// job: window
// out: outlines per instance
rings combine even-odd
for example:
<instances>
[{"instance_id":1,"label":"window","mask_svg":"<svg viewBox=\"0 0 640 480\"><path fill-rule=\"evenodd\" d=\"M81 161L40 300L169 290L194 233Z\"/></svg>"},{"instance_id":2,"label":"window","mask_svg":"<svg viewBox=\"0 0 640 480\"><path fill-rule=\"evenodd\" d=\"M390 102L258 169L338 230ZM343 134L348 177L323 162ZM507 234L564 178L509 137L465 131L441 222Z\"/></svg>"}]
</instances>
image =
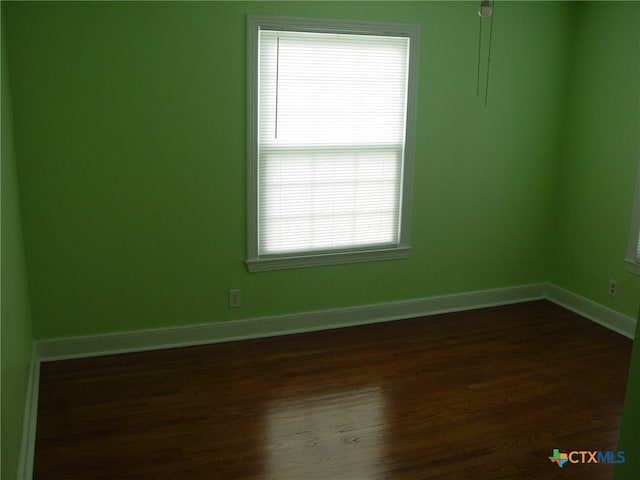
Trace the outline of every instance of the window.
<instances>
[{"instance_id":1,"label":"window","mask_svg":"<svg viewBox=\"0 0 640 480\"><path fill-rule=\"evenodd\" d=\"M404 258L409 252L411 183L415 121L418 27L411 25L270 17L248 17L248 164L248 269L254 271L365 261Z\"/></svg>"},{"instance_id":2,"label":"window","mask_svg":"<svg viewBox=\"0 0 640 480\"><path fill-rule=\"evenodd\" d=\"M636 185L636 196L634 206L634 213L633 213L631 230L626 259L625 261L627 270L640 275L640 168L638 174L638 179Z\"/></svg>"}]
</instances>

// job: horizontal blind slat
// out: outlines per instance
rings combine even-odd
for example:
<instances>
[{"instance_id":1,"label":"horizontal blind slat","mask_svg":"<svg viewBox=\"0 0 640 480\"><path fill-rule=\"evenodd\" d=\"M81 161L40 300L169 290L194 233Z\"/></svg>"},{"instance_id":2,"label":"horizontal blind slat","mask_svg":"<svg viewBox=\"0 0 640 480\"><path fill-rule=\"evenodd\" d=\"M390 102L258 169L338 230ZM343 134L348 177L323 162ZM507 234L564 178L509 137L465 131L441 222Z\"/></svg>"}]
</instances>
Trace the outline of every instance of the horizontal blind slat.
<instances>
[{"instance_id":1,"label":"horizontal blind slat","mask_svg":"<svg viewBox=\"0 0 640 480\"><path fill-rule=\"evenodd\" d=\"M398 240L402 168L405 132L408 38L365 35L262 31L260 37L258 165L258 250L263 255L396 244Z\"/></svg>"}]
</instances>

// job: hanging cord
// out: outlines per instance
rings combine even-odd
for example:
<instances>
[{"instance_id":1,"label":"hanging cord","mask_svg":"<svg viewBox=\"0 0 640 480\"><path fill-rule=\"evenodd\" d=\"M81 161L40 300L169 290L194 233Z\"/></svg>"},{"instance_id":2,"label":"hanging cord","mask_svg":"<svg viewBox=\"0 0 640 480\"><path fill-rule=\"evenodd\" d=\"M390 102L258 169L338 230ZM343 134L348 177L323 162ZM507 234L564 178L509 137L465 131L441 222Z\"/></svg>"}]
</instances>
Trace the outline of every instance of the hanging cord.
<instances>
[{"instance_id":1,"label":"hanging cord","mask_svg":"<svg viewBox=\"0 0 640 480\"><path fill-rule=\"evenodd\" d=\"M277 139L278 137L278 105L279 83L279 77L280 43L280 38L278 35L277 39L276 58L276 75L275 98L275 115L274 124L275 122L274 131L274 138Z\"/></svg>"},{"instance_id":2,"label":"hanging cord","mask_svg":"<svg viewBox=\"0 0 640 480\"><path fill-rule=\"evenodd\" d=\"M478 50L478 54L477 77L477 97L481 96L480 95L480 75L481 61L482 39L482 27L483 19L480 15L479 22L479 29Z\"/></svg>"},{"instance_id":3,"label":"hanging cord","mask_svg":"<svg viewBox=\"0 0 640 480\"><path fill-rule=\"evenodd\" d=\"M477 97L480 97L480 79L482 44L482 29L483 19L490 16L491 18L489 33L489 42L487 64L484 105L487 105L488 96L489 78L492 42L493 16L494 2L491 0L482 0L479 7L478 12L480 19L478 46L477 84Z\"/></svg>"},{"instance_id":4,"label":"hanging cord","mask_svg":"<svg viewBox=\"0 0 640 480\"><path fill-rule=\"evenodd\" d=\"M493 22L494 16L492 11L490 26L488 55L487 64L486 80L485 91L485 96L484 105L487 106L488 95L489 81L490 66L491 58L492 36L493 26Z\"/></svg>"}]
</instances>

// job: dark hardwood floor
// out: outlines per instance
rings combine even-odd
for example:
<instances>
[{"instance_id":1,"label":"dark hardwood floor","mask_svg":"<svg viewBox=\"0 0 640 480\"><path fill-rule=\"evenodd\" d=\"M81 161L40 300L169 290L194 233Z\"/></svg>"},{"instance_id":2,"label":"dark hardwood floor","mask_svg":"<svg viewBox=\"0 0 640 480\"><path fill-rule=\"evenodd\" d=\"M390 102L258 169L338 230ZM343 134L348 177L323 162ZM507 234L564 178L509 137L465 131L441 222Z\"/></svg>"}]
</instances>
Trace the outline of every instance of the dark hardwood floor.
<instances>
[{"instance_id":1,"label":"dark hardwood floor","mask_svg":"<svg viewBox=\"0 0 640 480\"><path fill-rule=\"evenodd\" d=\"M522 479L611 479L612 464L567 464L561 469L549 460L555 447L562 452L616 450L632 341L550 303L543 301L328 331L187 348L46 363L42 365L34 472L35 479L216 479L233 480Z\"/></svg>"}]
</instances>

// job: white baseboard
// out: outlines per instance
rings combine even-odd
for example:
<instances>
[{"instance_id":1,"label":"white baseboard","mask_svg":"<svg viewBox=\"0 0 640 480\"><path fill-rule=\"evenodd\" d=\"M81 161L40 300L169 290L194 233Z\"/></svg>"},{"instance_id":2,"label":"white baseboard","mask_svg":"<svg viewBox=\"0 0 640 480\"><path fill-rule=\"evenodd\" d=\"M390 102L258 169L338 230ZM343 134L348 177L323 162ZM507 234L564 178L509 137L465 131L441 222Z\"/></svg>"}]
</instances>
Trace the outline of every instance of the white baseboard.
<instances>
[{"instance_id":1,"label":"white baseboard","mask_svg":"<svg viewBox=\"0 0 640 480\"><path fill-rule=\"evenodd\" d=\"M407 318L517 303L533 300L546 299L581 315L622 335L633 339L636 327L636 320L552 284L537 284L433 297L381 304L234 321L184 327L148 330L40 341L34 342L34 355L25 415L25 423L20 467L22 479L30 480L32 476L37 415L37 406L40 362L112 354L215 343L237 340L315 331L398 320Z\"/></svg>"},{"instance_id":2,"label":"white baseboard","mask_svg":"<svg viewBox=\"0 0 640 480\"><path fill-rule=\"evenodd\" d=\"M232 321L182 327L145 330L110 334L37 341L36 345L38 361L47 361L206 344L290 334L369 324L435 314L474 309L540 299L546 299L577 313L628 338L634 338L637 320L624 315L574 293L547 283L440 296L380 304Z\"/></svg>"},{"instance_id":3,"label":"white baseboard","mask_svg":"<svg viewBox=\"0 0 640 480\"><path fill-rule=\"evenodd\" d=\"M458 294L430 297L405 301L338 309L224 322L175 328L168 328L40 341L36 342L38 357L41 361L57 360L167 348L198 345L245 339L291 334L383 322L421 316L501 305L545 298L546 284L529 285Z\"/></svg>"},{"instance_id":4,"label":"white baseboard","mask_svg":"<svg viewBox=\"0 0 640 480\"><path fill-rule=\"evenodd\" d=\"M633 339L635 335L637 320L622 314L577 294L559 287L552 284L547 284L546 289L546 298L556 304L574 312L609 329L627 337Z\"/></svg>"},{"instance_id":5,"label":"white baseboard","mask_svg":"<svg viewBox=\"0 0 640 480\"><path fill-rule=\"evenodd\" d=\"M33 475L33 469L35 445L37 420L40 368L40 362L35 344L32 351L31 365L29 374L23 424L22 442L18 467L18 479L23 480L31 480Z\"/></svg>"}]
</instances>

